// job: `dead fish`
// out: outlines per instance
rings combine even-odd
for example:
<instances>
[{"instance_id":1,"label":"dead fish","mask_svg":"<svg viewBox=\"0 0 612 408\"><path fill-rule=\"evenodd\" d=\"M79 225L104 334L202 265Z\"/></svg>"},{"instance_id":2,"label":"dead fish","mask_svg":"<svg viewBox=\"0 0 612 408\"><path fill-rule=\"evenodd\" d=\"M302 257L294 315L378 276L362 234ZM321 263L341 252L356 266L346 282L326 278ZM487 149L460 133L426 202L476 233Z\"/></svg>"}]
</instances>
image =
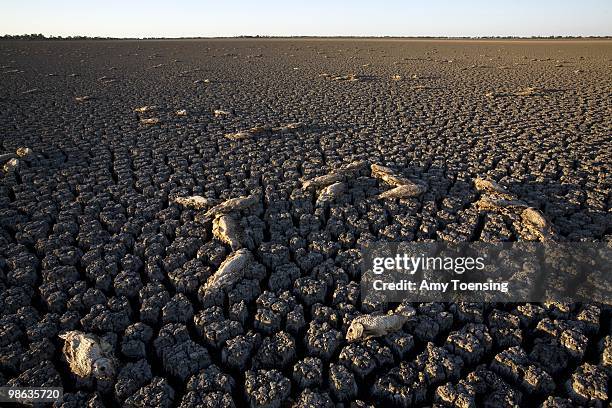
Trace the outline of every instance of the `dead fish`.
<instances>
[{"instance_id":1,"label":"dead fish","mask_svg":"<svg viewBox=\"0 0 612 408\"><path fill-rule=\"evenodd\" d=\"M305 126L303 122L295 122L293 123L288 123L288 124L277 127L272 128L273 133L274 132L281 132L281 133L299 129Z\"/></svg>"},{"instance_id":2,"label":"dead fish","mask_svg":"<svg viewBox=\"0 0 612 408\"><path fill-rule=\"evenodd\" d=\"M229 199L209 209L204 215L205 218L210 218L215 217L219 215L228 213L230 212L243 210L253 206L260 202L260 196L256 194L252 194L254 195L245 196Z\"/></svg>"},{"instance_id":3,"label":"dead fish","mask_svg":"<svg viewBox=\"0 0 612 408\"><path fill-rule=\"evenodd\" d=\"M143 125L155 125L161 123L161 120L158 118L154 117L152 118L146 118L140 119L140 123Z\"/></svg>"},{"instance_id":4,"label":"dead fish","mask_svg":"<svg viewBox=\"0 0 612 408\"><path fill-rule=\"evenodd\" d=\"M182 110L178 110L174 113L178 116L187 116L187 110L183 109Z\"/></svg>"},{"instance_id":5,"label":"dead fish","mask_svg":"<svg viewBox=\"0 0 612 408\"><path fill-rule=\"evenodd\" d=\"M427 191L427 188L423 185L410 182L412 183L401 185L390 190L384 192L378 195L378 198L382 199L391 198L397 198L401 199L404 198L417 197L421 195Z\"/></svg>"},{"instance_id":6,"label":"dead fish","mask_svg":"<svg viewBox=\"0 0 612 408\"><path fill-rule=\"evenodd\" d=\"M397 74L392 76L391 75L391 80L396 81L398 81L402 80L402 76Z\"/></svg>"},{"instance_id":7,"label":"dead fish","mask_svg":"<svg viewBox=\"0 0 612 408\"><path fill-rule=\"evenodd\" d=\"M386 183L397 187L400 186L409 184L413 183L409 179L396 175L394 171L391 168L375 164L371 164L371 173L373 177L380 179Z\"/></svg>"},{"instance_id":8,"label":"dead fish","mask_svg":"<svg viewBox=\"0 0 612 408\"><path fill-rule=\"evenodd\" d=\"M213 112L215 117L218 117L230 115L230 112L223 110L215 109Z\"/></svg>"},{"instance_id":9,"label":"dead fish","mask_svg":"<svg viewBox=\"0 0 612 408\"><path fill-rule=\"evenodd\" d=\"M482 197L475 204L478 209L482 211L499 211L508 210L523 209L529 207L525 202L518 200L500 199L488 197Z\"/></svg>"},{"instance_id":10,"label":"dead fish","mask_svg":"<svg viewBox=\"0 0 612 408\"><path fill-rule=\"evenodd\" d=\"M196 196L182 197L178 197L172 200L178 204L198 210L201 210L209 207L213 204L212 200L201 196L195 195Z\"/></svg>"},{"instance_id":11,"label":"dead fish","mask_svg":"<svg viewBox=\"0 0 612 408\"><path fill-rule=\"evenodd\" d=\"M325 175L319 176L309 180L303 182L302 187L304 189L313 188L317 188L326 187L332 184L344 180L344 175L340 173L331 173Z\"/></svg>"},{"instance_id":12,"label":"dead fish","mask_svg":"<svg viewBox=\"0 0 612 408\"><path fill-rule=\"evenodd\" d=\"M104 83L111 83L116 81L116 78L109 77L105 76L101 76L103 77L98 78L98 80Z\"/></svg>"},{"instance_id":13,"label":"dead fish","mask_svg":"<svg viewBox=\"0 0 612 408\"><path fill-rule=\"evenodd\" d=\"M224 136L231 140L240 140L254 137L265 133L272 130L272 128L268 126L255 126L245 131L241 131L234 133L229 133Z\"/></svg>"},{"instance_id":14,"label":"dead fish","mask_svg":"<svg viewBox=\"0 0 612 408\"><path fill-rule=\"evenodd\" d=\"M542 92L543 91L539 88L533 87L528 87L523 89L522 89L514 93L515 96L529 96L534 95Z\"/></svg>"},{"instance_id":15,"label":"dead fish","mask_svg":"<svg viewBox=\"0 0 612 408\"><path fill-rule=\"evenodd\" d=\"M355 74L352 73L347 75L341 76L336 76L331 78L332 81L347 81L351 82L354 81L358 81L361 79Z\"/></svg>"},{"instance_id":16,"label":"dead fish","mask_svg":"<svg viewBox=\"0 0 612 408\"><path fill-rule=\"evenodd\" d=\"M245 234L243 229L238 222L233 216L226 214L214 218L212 230L214 237L220 241L230 246L233 252L240 249L245 241Z\"/></svg>"},{"instance_id":17,"label":"dead fish","mask_svg":"<svg viewBox=\"0 0 612 408\"><path fill-rule=\"evenodd\" d=\"M91 99L91 97L87 95L83 96L76 96L75 99L76 102L83 102L87 101Z\"/></svg>"},{"instance_id":18,"label":"dead fish","mask_svg":"<svg viewBox=\"0 0 612 408\"><path fill-rule=\"evenodd\" d=\"M232 140L241 140L250 138L253 136L250 132L246 131L242 131L238 132L225 134L225 138Z\"/></svg>"},{"instance_id":19,"label":"dead fish","mask_svg":"<svg viewBox=\"0 0 612 408\"><path fill-rule=\"evenodd\" d=\"M554 230L548 221L540 211L532 207L528 207L521 212L521 219L528 230L540 238L541 241L555 241L556 239Z\"/></svg>"},{"instance_id":20,"label":"dead fish","mask_svg":"<svg viewBox=\"0 0 612 408\"><path fill-rule=\"evenodd\" d=\"M254 258L251 252L247 249L241 249L234 252L226 258L215 273L209 277L204 286L204 293L215 292L232 286L240 280L244 276L244 272L247 266L253 262Z\"/></svg>"},{"instance_id":21,"label":"dead fish","mask_svg":"<svg viewBox=\"0 0 612 408\"><path fill-rule=\"evenodd\" d=\"M348 177L353 177L357 173L367 167L369 163L365 159L360 161L355 161L345 165L330 173L325 175L316 177L310 180L302 181L302 189L327 187L332 184L343 180Z\"/></svg>"},{"instance_id":22,"label":"dead fish","mask_svg":"<svg viewBox=\"0 0 612 408\"><path fill-rule=\"evenodd\" d=\"M328 186L322 190L318 197L316 201L316 206L320 206L324 204L335 200L340 196L347 190L347 185L343 182L337 182Z\"/></svg>"},{"instance_id":23,"label":"dead fish","mask_svg":"<svg viewBox=\"0 0 612 408\"><path fill-rule=\"evenodd\" d=\"M112 355L112 346L104 340L93 334L85 333L78 331L69 331L58 336L64 340L63 353L71 370L74 374L81 378L111 379L115 377L116 363Z\"/></svg>"},{"instance_id":24,"label":"dead fish","mask_svg":"<svg viewBox=\"0 0 612 408\"><path fill-rule=\"evenodd\" d=\"M370 163L366 160L358 160L344 165L339 168L338 171L345 174L347 176L360 171L366 168L369 164Z\"/></svg>"},{"instance_id":25,"label":"dead fish","mask_svg":"<svg viewBox=\"0 0 612 408\"><path fill-rule=\"evenodd\" d=\"M4 164L3 169L6 173L9 173L15 170L19 167L21 163L19 159L15 158L13 158L9 160Z\"/></svg>"},{"instance_id":26,"label":"dead fish","mask_svg":"<svg viewBox=\"0 0 612 408\"><path fill-rule=\"evenodd\" d=\"M529 207L522 211L521 216L522 219L538 228L546 228L549 226L547 221L544 217L540 211L532 207Z\"/></svg>"},{"instance_id":27,"label":"dead fish","mask_svg":"<svg viewBox=\"0 0 612 408\"><path fill-rule=\"evenodd\" d=\"M145 106L139 107L134 109L134 112L143 113L151 111L156 109L156 106L152 105L150 106Z\"/></svg>"},{"instance_id":28,"label":"dead fish","mask_svg":"<svg viewBox=\"0 0 612 408\"><path fill-rule=\"evenodd\" d=\"M520 200L516 199L516 197L502 186L491 180L478 177L474 181L474 185L477 191L478 191L484 194L476 203L476 207L481 210L488 211L510 211L521 210L528 207L526 203Z\"/></svg>"},{"instance_id":29,"label":"dead fish","mask_svg":"<svg viewBox=\"0 0 612 408\"><path fill-rule=\"evenodd\" d=\"M239 140L246 139L258 136L267 133L283 133L298 129L304 126L304 123L300 122L294 122L296 123L291 123L277 127L265 126L256 126L244 131L235 132L226 134L225 137L231 140Z\"/></svg>"},{"instance_id":30,"label":"dead fish","mask_svg":"<svg viewBox=\"0 0 612 408\"><path fill-rule=\"evenodd\" d=\"M21 158L25 158L33 154L33 150L31 148L25 147L21 147L16 150L16 155Z\"/></svg>"},{"instance_id":31,"label":"dead fish","mask_svg":"<svg viewBox=\"0 0 612 408\"><path fill-rule=\"evenodd\" d=\"M352 320L346 335L346 340L349 342L363 341L371 338L384 336L390 333L400 330L406 322L410 320L416 313L413 308L407 308L401 312L386 314L372 314L359 316Z\"/></svg>"},{"instance_id":32,"label":"dead fish","mask_svg":"<svg viewBox=\"0 0 612 408\"><path fill-rule=\"evenodd\" d=\"M495 211L507 215L514 215L513 222L514 228L521 237L528 240L532 240L535 236L541 241L556 241L559 240L551 225L540 211L530 206L525 202L516 198L502 187L493 181L477 178L474 182L476 189L486 194L475 203L476 208L481 211ZM520 221L515 220L518 214Z\"/></svg>"},{"instance_id":33,"label":"dead fish","mask_svg":"<svg viewBox=\"0 0 612 408\"><path fill-rule=\"evenodd\" d=\"M268 132L272 130L273 129L269 126L256 126L251 128L247 131L250 133L254 136L257 136Z\"/></svg>"},{"instance_id":34,"label":"dead fish","mask_svg":"<svg viewBox=\"0 0 612 408\"><path fill-rule=\"evenodd\" d=\"M477 191L502 197L509 199L513 199L513 195L509 192L503 187L497 183L489 179L479 178L479 177L474 180L474 185Z\"/></svg>"}]
</instances>

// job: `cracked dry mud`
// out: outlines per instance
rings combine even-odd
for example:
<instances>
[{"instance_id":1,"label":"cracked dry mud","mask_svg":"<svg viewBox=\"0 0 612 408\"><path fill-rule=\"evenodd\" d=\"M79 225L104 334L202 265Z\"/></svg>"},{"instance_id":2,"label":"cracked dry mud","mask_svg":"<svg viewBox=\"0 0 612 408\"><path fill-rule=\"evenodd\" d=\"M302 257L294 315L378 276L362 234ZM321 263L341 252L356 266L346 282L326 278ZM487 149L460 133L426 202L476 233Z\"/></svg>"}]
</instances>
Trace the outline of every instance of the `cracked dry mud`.
<instances>
[{"instance_id":1,"label":"cracked dry mud","mask_svg":"<svg viewBox=\"0 0 612 408\"><path fill-rule=\"evenodd\" d=\"M611 88L612 47L608 41L207 40L190 41L0 42L0 165L0 386L64 386L64 398L55 407L250 406L254 407L483 406L605 406L609 403L612 342L609 306L600 304L414 304L414 317L384 335L348 343L346 335L354 317L382 311L359 302L360 245L376 240L514 241L520 238L522 218L511 211L484 210L474 179L492 179L551 226L560 240L610 242ZM64 355L64 334L75 330L103 342L116 364L114 379L76 379ZM388 167L400 178L418 183L378 199L393 187L368 173L370 163ZM238 207L223 204L238 197L254 197Z\"/></svg>"}]
</instances>

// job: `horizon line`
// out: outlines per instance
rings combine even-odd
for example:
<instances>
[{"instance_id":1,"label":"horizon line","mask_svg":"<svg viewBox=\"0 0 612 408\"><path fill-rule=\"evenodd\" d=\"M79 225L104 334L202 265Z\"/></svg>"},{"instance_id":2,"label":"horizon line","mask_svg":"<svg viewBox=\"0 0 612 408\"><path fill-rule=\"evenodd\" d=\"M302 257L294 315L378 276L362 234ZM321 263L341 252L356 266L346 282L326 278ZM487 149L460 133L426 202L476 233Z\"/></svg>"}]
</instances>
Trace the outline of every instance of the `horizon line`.
<instances>
[{"instance_id":1,"label":"horizon line","mask_svg":"<svg viewBox=\"0 0 612 408\"><path fill-rule=\"evenodd\" d=\"M123 37L101 36L79 35L63 36L59 35L50 35L38 33L31 33L29 34L0 34L0 40L89 40L171 40L194 39L275 39L300 38L324 38L328 39L359 38L368 39L366 38L410 39L582 39L612 39L612 34L606 35L533 35L529 36L519 35L492 35L470 36L423 35L412 36L392 35L246 35L224 36L187 36L167 37L163 36L159 37L154 36L136 37Z\"/></svg>"}]
</instances>

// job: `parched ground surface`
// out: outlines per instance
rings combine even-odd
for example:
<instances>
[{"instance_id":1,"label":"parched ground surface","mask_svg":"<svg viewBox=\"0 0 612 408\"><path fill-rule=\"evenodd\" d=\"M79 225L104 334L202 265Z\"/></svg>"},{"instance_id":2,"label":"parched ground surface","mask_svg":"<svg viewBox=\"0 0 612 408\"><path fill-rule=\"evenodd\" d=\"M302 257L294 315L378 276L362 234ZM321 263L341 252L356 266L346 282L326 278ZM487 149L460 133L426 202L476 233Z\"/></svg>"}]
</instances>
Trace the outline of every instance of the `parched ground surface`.
<instances>
[{"instance_id":1,"label":"parched ground surface","mask_svg":"<svg viewBox=\"0 0 612 408\"><path fill-rule=\"evenodd\" d=\"M611 242L610 175L612 160L612 45L604 41L546 41L210 40L206 41L0 42L0 155L27 146L34 152L0 177L0 385L61 385L66 390L62 407L98 406L323 406L415 406L438 404L442 406L544 406L608 405L612 343L609 307L590 304L415 304L418 316L393 335L349 345L343 337L352 318L371 309L359 302L359 246L375 240L517 241L512 222L500 214L479 212L473 204L480 198L472 183L476 176L490 177L545 214L563 240ZM254 260L248 276L234 285L217 307L203 303L201 287L232 250L212 237L211 224L194 221L197 211L174 204L173 197L197 194L216 200L260 193L260 203L239 218L249 233ZM348 192L329 205L317 206L315 192L301 190L301 179L311 179L360 158L392 167L404 176L425 182L429 190L419 198L381 201L373 196L389 188L365 176L350 180ZM119 362L114 381L76 381L62 357L63 341L58 335L70 329L96 334L110 343ZM284 133L268 133L242 140L229 140L223 135L261 125L278 126L301 121L305 127ZM134 108L155 104L156 110L138 114ZM160 118L157 125L141 125L140 118ZM331 80L354 72L359 81ZM214 110L229 112L215 117Z\"/></svg>"}]
</instances>

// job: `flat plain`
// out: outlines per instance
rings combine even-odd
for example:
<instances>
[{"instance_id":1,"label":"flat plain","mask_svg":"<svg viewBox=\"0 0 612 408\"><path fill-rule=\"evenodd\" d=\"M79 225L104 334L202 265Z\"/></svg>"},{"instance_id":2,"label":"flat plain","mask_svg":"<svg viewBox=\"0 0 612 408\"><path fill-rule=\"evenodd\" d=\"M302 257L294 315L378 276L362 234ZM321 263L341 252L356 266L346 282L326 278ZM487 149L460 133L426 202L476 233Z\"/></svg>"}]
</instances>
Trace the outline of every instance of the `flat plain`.
<instances>
[{"instance_id":1,"label":"flat plain","mask_svg":"<svg viewBox=\"0 0 612 408\"><path fill-rule=\"evenodd\" d=\"M345 335L354 317L390 307L360 302L360 247L374 241L516 241L524 238L519 218L507 211L485 211L476 204L482 195L473 184L477 178L494 180L512 195L544 215L558 240L611 243L610 182L612 160L612 41L504 41L329 39L222 39L173 41L0 42L0 305L0 386L64 386L62 407L245 406L259 407L408 406L604 406L609 403L612 360L612 330L609 305L557 303L535 304L444 303L410 304L416 312L397 332L349 344ZM65 331L88 333L106 345L113 372L111 376L77 376L66 358ZM425 189L412 197L380 198L389 186L371 175L369 164L383 165ZM337 188L304 187L305 181L339 171L360 160L367 166L333 180ZM253 200L224 218L206 217L205 210L237 196ZM238 277L210 278L231 261L242 262ZM181 201L190 196L202 196L200 209Z\"/></svg>"}]
</instances>

